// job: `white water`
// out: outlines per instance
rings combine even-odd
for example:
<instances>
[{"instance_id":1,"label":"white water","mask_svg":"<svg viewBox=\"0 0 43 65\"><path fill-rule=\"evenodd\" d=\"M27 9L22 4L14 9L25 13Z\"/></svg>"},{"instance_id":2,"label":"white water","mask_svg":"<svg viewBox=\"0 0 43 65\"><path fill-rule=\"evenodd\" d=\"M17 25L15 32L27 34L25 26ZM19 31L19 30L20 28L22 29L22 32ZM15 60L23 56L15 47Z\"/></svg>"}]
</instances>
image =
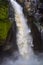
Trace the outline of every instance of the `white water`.
<instances>
[{"instance_id":1,"label":"white water","mask_svg":"<svg viewBox=\"0 0 43 65\"><path fill-rule=\"evenodd\" d=\"M11 3L14 9L15 15L15 19L18 30L17 37L17 43L19 50L20 54L24 57L27 57L29 52L28 51L30 50L28 50L30 43L30 34L29 36L30 29L28 29L27 23L27 19L25 18L23 13L23 9L16 1L12 0L11 1Z\"/></svg>"}]
</instances>

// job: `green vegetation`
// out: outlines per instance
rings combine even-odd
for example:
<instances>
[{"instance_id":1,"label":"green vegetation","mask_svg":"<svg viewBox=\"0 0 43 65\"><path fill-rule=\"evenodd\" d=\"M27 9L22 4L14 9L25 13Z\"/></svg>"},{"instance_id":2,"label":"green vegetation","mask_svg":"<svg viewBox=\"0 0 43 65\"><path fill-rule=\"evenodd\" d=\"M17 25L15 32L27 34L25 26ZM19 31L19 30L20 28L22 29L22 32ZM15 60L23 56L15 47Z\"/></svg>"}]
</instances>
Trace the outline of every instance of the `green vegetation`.
<instances>
[{"instance_id":1,"label":"green vegetation","mask_svg":"<svg viewBox=\"0 0 43 65\"><path fill-rule=\"evenodd\" d=\"M5 39L7 36L7 34L11 26L11 23L7 21L5 22L1 21L3 22L0 22L0 39ZM7 22L7 23L6 24L6 22Z\"/></svg>"},{"instance_id":2,"label":"green vegetation","mask_svg":"<svg viewBox=\"0 0 43 65\"><path fill-rule=\"evenodd\" d=\"M8 8L4 6L0 7L0 19L3 20L7 19L8 17Z\"/></svg>"},{"instance_id":3,"label":"green vegetation","mask_svg":"<svg viewBox=\"0 0 43 65\"><path fill-rule=\"evenodd\" d=\"M7 36L7 35L12 23L9 21L8 14L8 2L5 0L0 0L0 38L1 40L5 40Z\"/></svg>"}]
</instances>

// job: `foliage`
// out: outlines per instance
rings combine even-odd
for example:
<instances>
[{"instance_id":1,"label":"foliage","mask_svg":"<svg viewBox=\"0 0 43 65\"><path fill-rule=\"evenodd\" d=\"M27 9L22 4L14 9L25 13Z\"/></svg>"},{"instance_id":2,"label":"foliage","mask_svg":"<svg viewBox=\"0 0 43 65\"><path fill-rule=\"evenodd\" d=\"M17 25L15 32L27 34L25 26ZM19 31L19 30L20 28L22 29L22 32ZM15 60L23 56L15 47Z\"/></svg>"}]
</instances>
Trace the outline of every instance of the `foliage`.
<instances>
[{"instance_id":1,"label":"foliage","mask_svg":"<svg viewBox=\"0 0 43 65\"><path fill-rule=\"evenodd\" d=\"M7 34L11 26L11 23L9 21L5 20L4 22L2 21L0 21L0 39L5 39L7 36ZM7 22L7 23L6 24L6 22Z\"/></svg>"},{"instance_id":2,"label":"foliage","mask_svg":"<svg viewBox=\"0 0 43 65\"><path fill-rule=\"evenodd\" d=\"M0 7L0 19L4 20L3 19L5 20L7 17L8 19L8 7L7 9L4 5L3 7Z\"/></svg>"},{"instance_id":3,"label":"foliage","mask_svg":"<svg viewBox=\"0 0 43 65\"><path fill-rule=\"evenodd\" d=\"M8 14L8 4L7 0L0 0L0 39L6 39L7 35L8 32L11 26L11 22L9 21Z\"/></svg>"}]
</instances>

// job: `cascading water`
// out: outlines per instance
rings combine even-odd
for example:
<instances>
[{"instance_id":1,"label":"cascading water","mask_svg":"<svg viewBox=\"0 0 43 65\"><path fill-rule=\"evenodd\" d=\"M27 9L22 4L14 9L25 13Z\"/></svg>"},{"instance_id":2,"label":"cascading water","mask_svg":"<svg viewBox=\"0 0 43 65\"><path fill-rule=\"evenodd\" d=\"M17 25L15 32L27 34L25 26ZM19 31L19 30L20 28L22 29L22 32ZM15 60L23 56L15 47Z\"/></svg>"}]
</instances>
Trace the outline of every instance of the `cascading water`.
<instances>
[{"instance_id":1,"label":"cascading water","mask_svg":"<svg viewBox=\"0 0 43 65\"><path fill-rule=\"evenodd\" d=\"M27 51L29 51L30 39L30 35L29 34L30 30L28 28L27 24L27 20L24 16L23 12L23 8L16 2L17 1L11 0L12 7L14 8L15 15L14 13L15 17L15 19L18 30L17 35L17 43L19 50L20 54L24 57L24 56L27 57L29 52Z\"/></svg>"}]
</instances>

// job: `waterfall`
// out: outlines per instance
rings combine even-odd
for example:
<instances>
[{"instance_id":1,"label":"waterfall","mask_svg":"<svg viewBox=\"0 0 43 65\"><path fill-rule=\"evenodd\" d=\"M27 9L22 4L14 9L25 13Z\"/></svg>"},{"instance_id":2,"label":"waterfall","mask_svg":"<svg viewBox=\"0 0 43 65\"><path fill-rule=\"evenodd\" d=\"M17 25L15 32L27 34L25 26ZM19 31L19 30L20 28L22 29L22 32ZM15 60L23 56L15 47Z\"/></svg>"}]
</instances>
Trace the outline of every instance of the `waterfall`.
<instances>
[{"instance_id":1,"label":"waterfall","mask_svg":"<svg viewBox=\"0 0 43 65\"><path fill-rule=\"evenodd\" d=\"M29 49L28 49L30 44L29 37L30 39L29 31L30 33L30 29L28 29L27 23L27 19L25 18L23 13L23 9L16 1L12 0L11 1L11 3L15 13L14 16L15 14L15 19L18 31L17 34L17 43L19 50L20 54L24 57L28 56L28 53Z\"/></svg>"}]
</instances>

